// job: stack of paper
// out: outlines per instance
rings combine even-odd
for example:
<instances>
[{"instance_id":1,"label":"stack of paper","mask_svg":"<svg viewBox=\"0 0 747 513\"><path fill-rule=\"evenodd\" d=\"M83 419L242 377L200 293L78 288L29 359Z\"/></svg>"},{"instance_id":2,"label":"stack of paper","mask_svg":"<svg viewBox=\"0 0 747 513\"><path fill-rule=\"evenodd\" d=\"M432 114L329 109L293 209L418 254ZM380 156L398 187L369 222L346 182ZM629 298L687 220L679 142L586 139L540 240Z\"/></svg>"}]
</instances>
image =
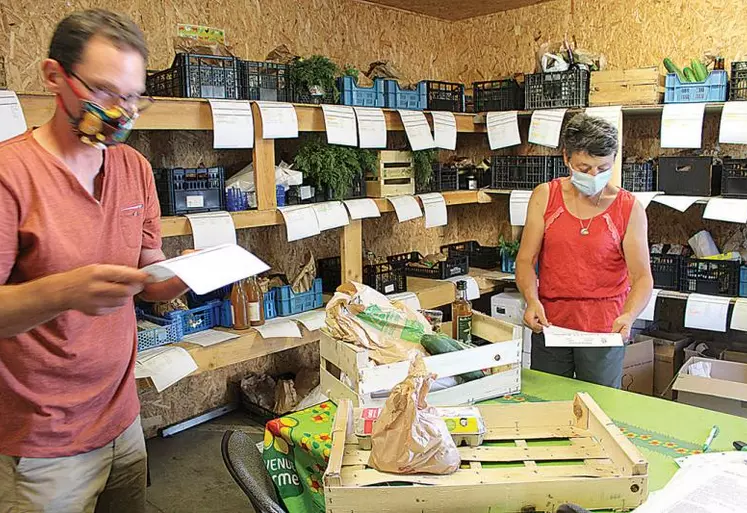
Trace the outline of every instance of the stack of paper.
<instances>
[{"instance_id":1,"label":"stack of paper","mask_svg":"<svg viewBox=\"0 0 747 513\"><path fill-rule=\"evenodd\" d=\"M138 353L135 369L135 378L151 378L157 391L161 392L198 369L196 362L186 350L177 346L163 346L143 351Z\"/></svg>"}]
</instances>

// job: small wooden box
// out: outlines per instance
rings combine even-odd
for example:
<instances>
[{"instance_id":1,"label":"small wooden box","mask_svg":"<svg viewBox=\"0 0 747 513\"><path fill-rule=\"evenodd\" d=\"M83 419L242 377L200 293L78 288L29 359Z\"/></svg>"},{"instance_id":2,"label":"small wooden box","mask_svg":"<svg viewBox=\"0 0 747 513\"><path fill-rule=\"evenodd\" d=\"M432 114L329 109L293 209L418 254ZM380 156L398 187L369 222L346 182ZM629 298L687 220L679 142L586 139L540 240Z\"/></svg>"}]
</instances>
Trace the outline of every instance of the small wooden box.
<instances>
[{"instance_id":1,"label":"small wooden box","mask_svg":"<svg viewBox=\"0 0 747 513\"><path fill-rule=\"evenodd\" d=\"M348 400L340 401L332 432L332 446L328 466L324 476L324 494L327 513L377 513L383 511L402 513L501 512L535 511L554 512L563 503L575 503L593 510L631 510L643 503L648 495L648 464L636 447L627 439L587 393L578 393L573 401L536 403L479 405L487 430L485 441L505 443L458 448L463 466L452 475L435 475L419 474L405 475L382 473L367 466L371 452L360 448L351 429L352 407ZM547 445L539 440L556 439L561 445ZM415 486L389 486L393 483L409 483ZM556 466L551 462L564 462Z\"/></svg>"},{"instance_id":2,"label":"small wooden box","mask_svg":"<svg viewBox=\"0 0 747 513\"><path fill-rule=\"evenodd\" d=\"M649 105L662 103L663 97L665 76L660 75L657 67L646 68L592 72L591 77L589 101L590 106L625 105Z\"/></svg>"},{"instance_id":3,"label":"small wooden box","mask_svg":"<svg viewBox=\"0 0 747 513\"><path fill-rule=\"evenodd\" d=\"M474 311L472 330L473 335L493 343L479 347L424 358L427 368L441 378L484 369L493 369L493 373L482 378L428 394L427 399L431 406L454 406L474 403L496 397L520 392L522 332L521 327L495 319ZM348 398L357 407L382 407L386 401L386 393L407 377L410 361L404 361L386 365L376 365L370 360L366 349L334 339L323 333L320 342L320 377L322 390L333 402ZM352 383L352 387L341 380L341 371ZM450 333L450 323L445 323L442 328L445 333Z\"/></svg>"},{"instance_id":4,"label":"small wooden box","mask_svg":"<svg viewBox=\"0 0 747 513\"><path fill-rule=\"evenodd\" d=\"M412 153L407 151L399 151L383 150L379 152L377 170L376 174L368 172L365 176L367 197L388 197L404 195L413 195L415 191L414 167Z\"/></svg>"}]
</instances>

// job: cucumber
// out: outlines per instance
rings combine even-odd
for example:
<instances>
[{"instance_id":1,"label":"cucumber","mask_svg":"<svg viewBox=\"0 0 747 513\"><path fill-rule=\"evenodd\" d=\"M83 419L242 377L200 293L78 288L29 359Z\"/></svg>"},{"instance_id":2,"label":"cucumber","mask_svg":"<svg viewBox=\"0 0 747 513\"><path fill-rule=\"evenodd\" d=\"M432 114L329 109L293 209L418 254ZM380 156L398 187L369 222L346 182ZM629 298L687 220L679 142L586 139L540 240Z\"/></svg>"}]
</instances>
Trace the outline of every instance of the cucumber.
<instances>
[{"instance_id":1,"label":"cucumber","mask_svg":"<svg viewBox=\"0 0 747 513\"><path fill-rule=\"evenodd\" d=\"M680 68L669 58L665 58L663 62L665 67L669 73L674 73L677 75L681 82L686 82L685 76Z\"/></svg>"},{"instance_id":2,"label":"cucumber","mask_svg":"<svg viewBox=\"0 0 747 513\"><path fill-rule=\"evenodd\" d=\"M696 59L692 59L691 63L691 67L698 81L701 82L705 81L708 77L709 73L708 73L707 69L700 60Z\"/></svg>"},{"instance_id":3,"label":"cucumber","mask_svg":"<svg viewBox=\"0 0 747 513\"><path fill-rule=\"evenodd\" d=\"M452 338L440 333L435 334L426 334L422 335L420 342L429 354L434 355L442 354L459 351L472 347L462 343ZM466 382L482 378L486 374L482 371L474 371L457 376L462 382Z\"/></svg>"},{"instance_id":4,"label":"cucumber","mask_svg":"<svg viewBox=\"0 0 747 513\"><path fill-rule=\"evenodd\" d=\"M698 82L698 81L692 69L688 67L685 67L683 71L686 81L691 83Z\"/></svg>"}]
</instances>

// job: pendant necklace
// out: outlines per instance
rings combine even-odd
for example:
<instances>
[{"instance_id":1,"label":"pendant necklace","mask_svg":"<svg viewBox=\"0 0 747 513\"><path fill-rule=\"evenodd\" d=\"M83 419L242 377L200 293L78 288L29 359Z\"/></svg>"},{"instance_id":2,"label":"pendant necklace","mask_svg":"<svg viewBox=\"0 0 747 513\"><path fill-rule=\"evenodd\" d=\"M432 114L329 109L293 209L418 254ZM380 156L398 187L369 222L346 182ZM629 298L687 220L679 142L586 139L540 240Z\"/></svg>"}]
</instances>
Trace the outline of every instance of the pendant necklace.
<instances>
[{"instance_id":1,"label":"pendant necklace","mask_svg":"<svg viewBox=\"0 0 747 513\"><path fill-rule=\"evenodd\" d=\"M592 223L596 216L593 216L585 227L583 222L580 218L578 219L581 227L580 232L581 236L587 236L590 232L590 227ZM598 207L602 196L603 190L599 195L596 202L595 207ZM578 197L576 197L576 204L578 210Z\"/></svg>"}]
</instances>

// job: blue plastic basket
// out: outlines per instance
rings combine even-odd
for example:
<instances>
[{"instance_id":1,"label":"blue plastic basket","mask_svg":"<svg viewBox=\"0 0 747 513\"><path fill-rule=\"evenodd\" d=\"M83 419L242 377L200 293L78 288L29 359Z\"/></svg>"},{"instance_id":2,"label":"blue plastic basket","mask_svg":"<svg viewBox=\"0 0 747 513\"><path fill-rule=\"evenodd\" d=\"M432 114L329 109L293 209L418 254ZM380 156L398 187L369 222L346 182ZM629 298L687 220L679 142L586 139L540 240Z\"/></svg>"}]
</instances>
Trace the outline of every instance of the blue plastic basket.
<instances>
[{"instance_id":1,"label":"blue plastic basket","mask_svg":"<svg viewBox=\"0 0 747 513\"><path fill-rule=\"evenodd\" d=\"M181 324L182 335L187 335L213 328L220 325L221 317L221 309L222 301L218 300L213 300L202 306L188 310L179 310L165 313L165 318L175 320Z\"/></svg>"},{"instance_id":2,"label":"blue plastic basket","mask_svg":"<svg viewBox=\"0 0 747 513\"><path fill-rule=\"evenodd\" d=\"M666 87L664 103L688 103L721 102L726 101L727 97L728 83L728 77L726 71L722 70L715 70L710 73L708 77L704 82L692 83L682 83L677 75L673 73L667 74L666 79Z\"/></svg>"},{"instance_id":3,"label":"blue plastic basket","mask_svg":"<svg viewBox=\"0 0 747 513\"><path fill-rule=\"evenodd\" d=\"M277 314L282 317L293 315L323 307L322 288L322 282L321 278L315 278L312 287L309 291L303 293L295 294L289 285L284 286L276 289L276 302Z\"/></svg>"},{"instance_id":4,"label":"blue plastic basket","mask_svg":"<svg viewBox=\"0 0 747 513\"><path fill-rule=\"evenodd\" d=\"M146 320L158 325L159 327L137 332L137 348L138 352L168 344L177 342L181 340L183 336L181 323L175 320L161 318L146 314L139 310L136 310L137 318Z\"/></svg>"},{"instance_id":5,"label":"blue plastic basket","mask_svg":"<svg viewBox=\"0 0 747 513\"><path fill-rule=\"evenodd\" d=\"M747 297L747 266L741 266L740 269L740 276L739 297Z\"/></svg>"},{"instance_id":6,"label":"blue plastic basket","mask_svg":"<svg viewBox=\"0 0 747 513\"><path fill-rule=\"evenodd\" d=\"M285 187L282 185L276 185L276 195L277 205L278 207L285 206Z\"/></svg>"},{"instance_id":7,"label":"blue plastic basket","mask_svg":"<svg viewBox=\"0 0 747 513\"><path fill-rule=\"evenodd\" d=\"M427 92L427 83L424 81L418 82L416 90L404 90L400 88L398 82L392 79L384 80L385 102L387 108L398 109L423 110L427 108L428 101Z\"/></svg>"},{"instance_id":8,"label":"blue plastic basket","mask_svg":"<svg viewBox=\"0 0 747 513\"><path fill-rule=\"evenodd\" d=\"M515 273L516 262L514 257L510 257L503 251L501 251L501 271L505 273L509 273L511 274Z\"/></svg>"},{"instance_id":9,"label":"blue plastic basket","mask_svg":"<svg viewBox=\"0 0 747 513\"><path fill-rule=\"evenodd\" d=\"M375 77L373 86L369 87L364 87L358 86L356 80L350 76L338 77L338 88L340 92L340 103L344 105L354 106L375 107L385 107L384 92L384 79Z\"/></svg>"},{"instance_id":10,"label":"blue plastic basket","mask_svg":"<svg viewBox=\"0 0 747 513\"><path fill-rule=\"evenodd\" d=\"M273 319L277 317L277 313L275 301L276 295L276 289L273 288L264 294L264 305L265 320ZM225 300L221 302L219 310L220 312L220 318L219 325L223 327L231 328L233 327L231 307L231 303L230 300Z\"/></svg>"}]
</instances>

